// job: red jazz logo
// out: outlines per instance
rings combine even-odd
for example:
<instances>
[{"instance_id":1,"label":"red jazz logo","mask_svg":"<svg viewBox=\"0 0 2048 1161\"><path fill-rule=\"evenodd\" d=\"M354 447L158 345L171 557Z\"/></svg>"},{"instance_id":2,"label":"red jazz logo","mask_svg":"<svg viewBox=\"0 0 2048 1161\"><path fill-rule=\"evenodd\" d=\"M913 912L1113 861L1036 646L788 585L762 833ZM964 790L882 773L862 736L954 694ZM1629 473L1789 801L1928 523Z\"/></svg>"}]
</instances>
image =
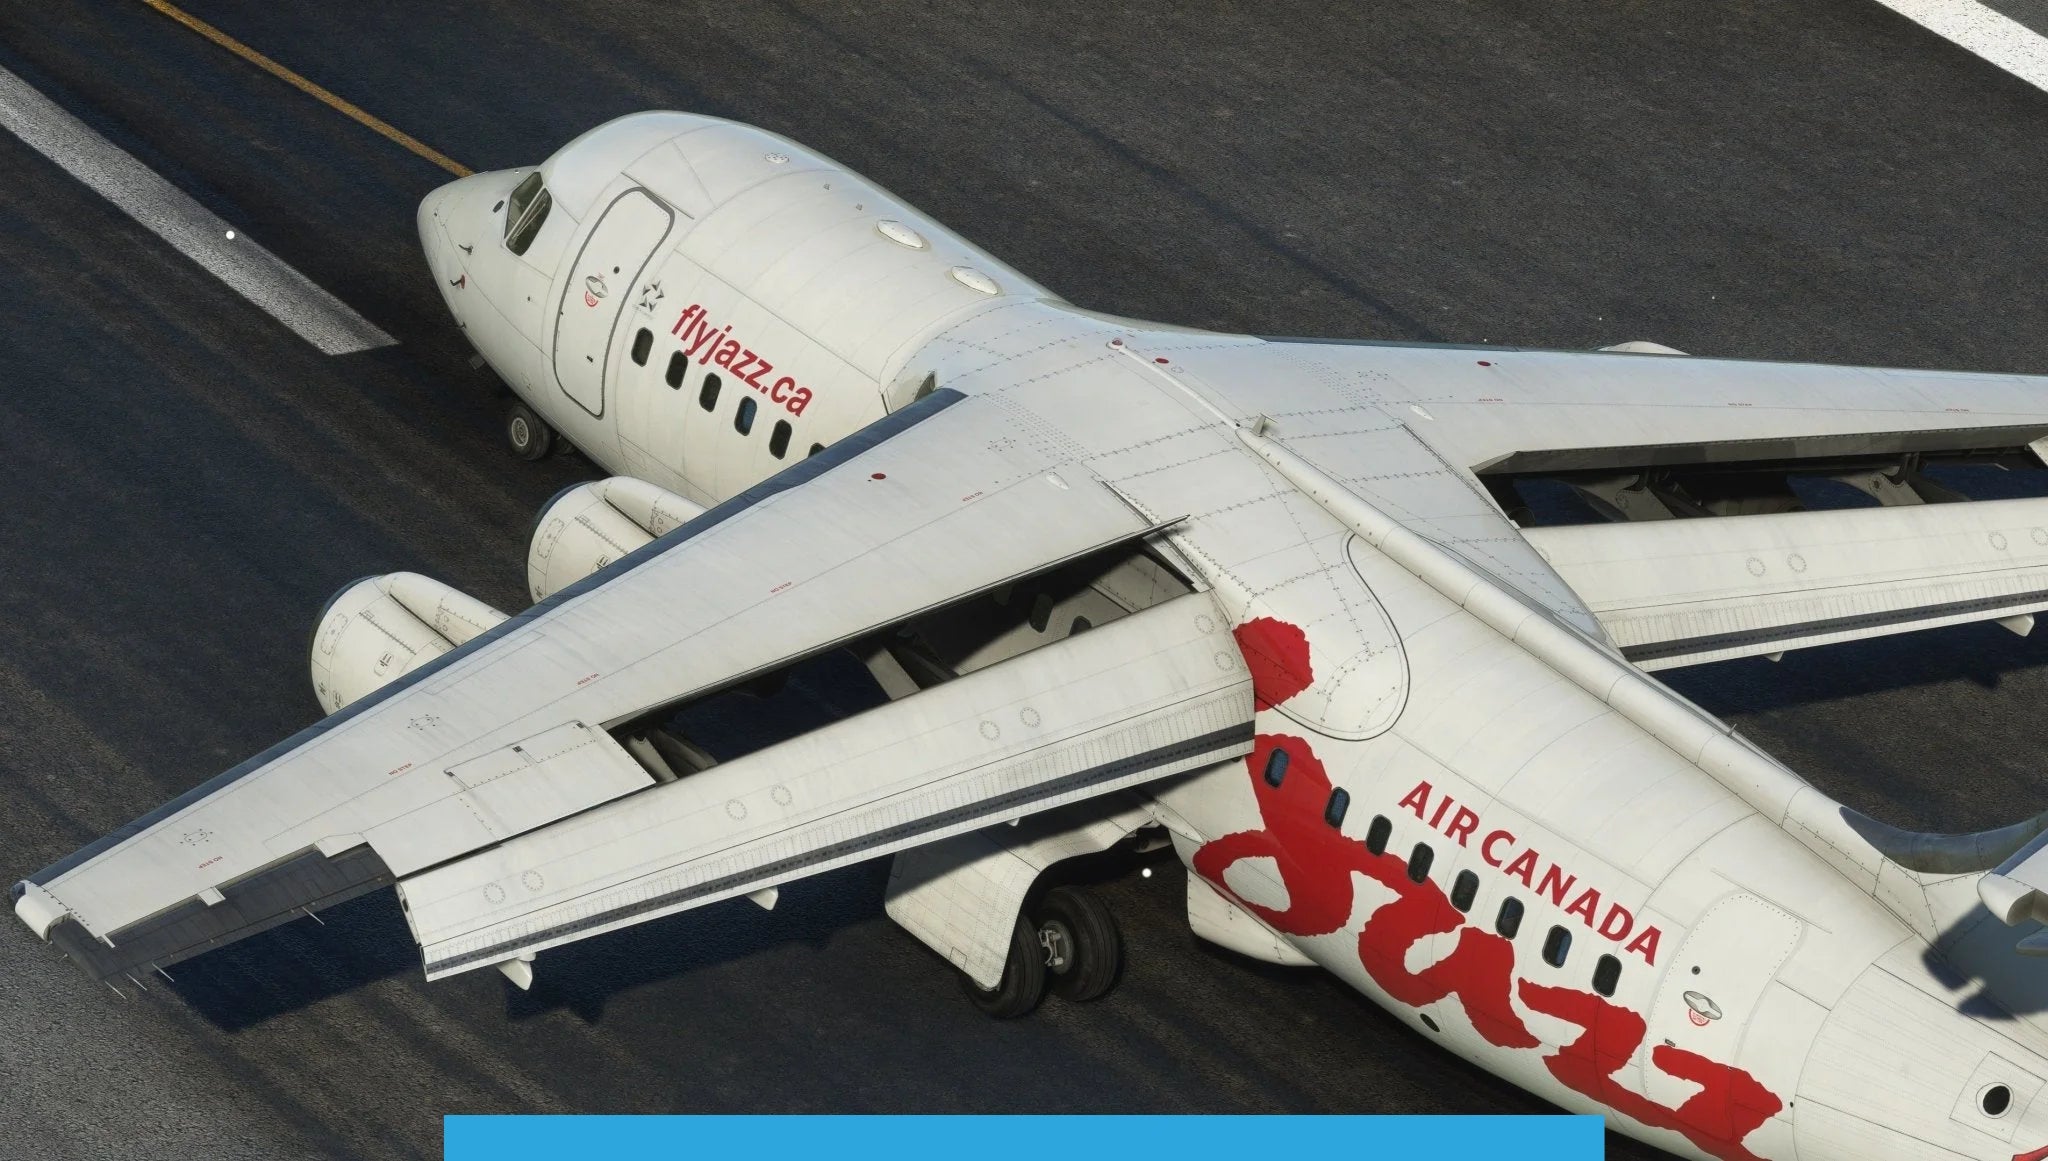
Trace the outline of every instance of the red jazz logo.
<instances>
[{"instance_id":1,"label":"red jazz logo","mask_svg":"<svg viewBox=\"0 0 2048 1161\"><path fill-rule=\"evenodd\" d=\"M1675 1108L1659 1104L1622 1085L1615 1076L1641 1048L1648 1028L1642 1015L1594 994L1515 978L1515 944L1496 933L1469 925L1434 880L1411 881L1405 860L1393 853L1376 854L1323 821L1332 783L1308 739L1284 734L1260 734L1246 763L1264 827L1217 838L1197 851L1193 866L1204 878L1281 932L1302 936L1327 935L1347 925L1354 911L1354 871L1388 888L1397 898L1366 915L1357 937L1360 963L1377 985L1401 1003L1417 1008L1455 996L1480 1036L1494 1046L1512 1049L1550 1048L1542 1062L1559 1083L1648 1126L1680 1132L1699 1149L1723 1161L1761 1161L1740 1142L1781 1108L1783 1102L1747 1072L1669 1045L1653 1047L1650 1062L1664 1073L1697 1083L1699 1091ZM1277 706L1313 683L1306 635L1295 625L1260 617L1237 628L1238 642L1253 676L1255 699L1261 710ZM1289 895L1285 908L1269 908L1236 897L1225 884L1225 871L1239 859L1273 858ZM1514 1000L1529 1009L1568 1022L1582 1031L1562 1047L1547 1045L1526 1026ZM1450 953L1416 972L1405 965L1410 950L1427 939L1456 935ZM1286 777L1277 788L1258 775L1275 748L1287 753Z\"/></svg>"}]
</instances>

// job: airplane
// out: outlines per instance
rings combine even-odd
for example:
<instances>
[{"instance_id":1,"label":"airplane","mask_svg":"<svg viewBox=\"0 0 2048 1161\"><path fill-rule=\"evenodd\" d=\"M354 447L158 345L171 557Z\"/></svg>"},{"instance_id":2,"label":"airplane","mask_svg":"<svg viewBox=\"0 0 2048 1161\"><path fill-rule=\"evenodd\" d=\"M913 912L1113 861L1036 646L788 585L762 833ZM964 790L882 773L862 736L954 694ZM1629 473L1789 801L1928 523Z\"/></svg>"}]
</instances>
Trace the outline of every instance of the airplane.
<instances>
[{"instance_id":1,"label":"airplane","mask_svg":"<svg viewBox=\"0 0 2048 1161\"><path fill-rule=\"evenodd\" d=\"M789 882L889 855L888 915L957 967L975 1004L999 1018L1107 993L1123 956L1113 913L1064 873L1087 855L1173 850L1194 935L1257 960L1330 970L1432 1042L1567 1109L1686 1158L2048 1159L2048 815L1976 835L1913 833L1844 807L1655 677L1660 670L1986 619L2024 634L2048 603L2048 500L1965 500L1930 467L2039 467L2048 448L2048 378L1715 360L1640 341L1595 351L1268 338L1141 322L1076 307L851 171L779 135L710 116L652 111L605 123L533 167L472 175L429 193L417 213L427 263L456 325L510 391L507 443L529 459L567 442L612 475L559 493L537 518L527 561L533 606L512 616L412 572L356 581L321 610L309 664L325 719L13 886L17 917L110 985L391 885L432 979L493 967L524 989L549 949L729 898L771 907ZM887 697L873 708L721 761L675 726L676 710L842 649L862 659Z\"/></svg>"}]
</instances>

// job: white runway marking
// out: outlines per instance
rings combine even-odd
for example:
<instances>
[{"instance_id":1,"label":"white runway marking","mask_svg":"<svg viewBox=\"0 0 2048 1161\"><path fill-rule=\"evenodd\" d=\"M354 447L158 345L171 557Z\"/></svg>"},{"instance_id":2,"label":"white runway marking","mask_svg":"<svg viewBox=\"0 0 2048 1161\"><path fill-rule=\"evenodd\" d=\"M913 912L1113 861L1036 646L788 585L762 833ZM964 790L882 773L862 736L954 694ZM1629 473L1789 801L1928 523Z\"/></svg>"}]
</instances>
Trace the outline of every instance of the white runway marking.
<instances>
[{"instance_id":1,"label":"white runway marking","mask_svg":"<svg viewBox=\"0 0 2048 1161\"><path fill-rule=\"evenodd\" d=\"M2048 91L2048 39L2025 25L1973 0L1878 0L1882 4L2033 85Z\"/></svg>"},{"instance_id":2,"label":"white runway marking","mask_svg":"<svg viewBox=\"0 0 2048 1161\"><path fill-rule=\"evenodd\" d=\"M9 71L0 68L0 125L107 199L325 354L338 355L391 345L396 341L316 284L260 246L236 234L227 224L132 156L116 147Z\"/></svg>"}]
</instances>

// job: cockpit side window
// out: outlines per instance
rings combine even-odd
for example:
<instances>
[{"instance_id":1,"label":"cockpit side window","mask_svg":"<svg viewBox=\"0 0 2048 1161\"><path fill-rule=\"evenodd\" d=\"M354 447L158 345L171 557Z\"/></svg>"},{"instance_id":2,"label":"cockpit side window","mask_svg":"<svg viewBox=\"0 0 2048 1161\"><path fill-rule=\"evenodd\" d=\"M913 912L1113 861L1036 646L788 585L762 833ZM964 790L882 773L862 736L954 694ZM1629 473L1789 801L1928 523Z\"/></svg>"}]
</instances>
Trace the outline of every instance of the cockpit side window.
<instances>
[{"instance_id":1,"label":"cockpit side window","mask_svg":"<svg viewBox=\"0 0 2048 1161\"><path fill-rule=\"evenodd\" d=\"M513 254L524 254L538 233L546 218L552 202L551 196L543 187L542 174L537 170L521 181L508 198L505 214L505 244Z\"/></svg>"},{"instance_id":2,"label":"cockpit side window","mask_svg":"<svg viewBox=\"0 0 2048 1161\"><path fill-rule=\"evenodd\" d=\"M505 215L505 233L508 238L542 188L543 180L541 173L537 170L528 175L516 186L507 199Z\"/></svg>"}]
</instances>

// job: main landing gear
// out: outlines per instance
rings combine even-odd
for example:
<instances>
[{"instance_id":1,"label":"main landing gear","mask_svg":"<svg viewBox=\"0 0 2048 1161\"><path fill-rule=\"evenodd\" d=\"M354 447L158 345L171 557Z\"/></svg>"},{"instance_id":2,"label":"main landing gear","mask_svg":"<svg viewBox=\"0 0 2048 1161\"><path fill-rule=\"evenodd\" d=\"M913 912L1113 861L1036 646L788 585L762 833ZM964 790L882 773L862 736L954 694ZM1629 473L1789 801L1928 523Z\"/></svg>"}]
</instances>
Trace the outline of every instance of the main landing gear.
<instances>
[{"instance_id":1,"label":"main landing gear","mask_svg":"<svg viewBox=\"0 0 2048 1161\"><path fill-rule=\"evenodd\" d=\"M507 442L514 455L523 460L536 461L546 458L550 453L555 442L555 432L530 407L515 399L507 407L505 425Z\"/></svg>"},{"instance_id":2,"label":"main landing gear","mask_svg":"<svg viewBox=\"0 0 2048 1161\"><path fill-rule=\"evenodd\" d=\"M1064 1000L1081 1003L1104 996L1119 980L1122 964L1121 936L1112 914L1096 895L1070 886L1052 890L1017 920L1003 977L994 989L983 989L965 974L961 978L968 997L983 1013L1001 1019L1020 1017L1032 1011L1048 991Z\"/></svg>"}]
</instances>

